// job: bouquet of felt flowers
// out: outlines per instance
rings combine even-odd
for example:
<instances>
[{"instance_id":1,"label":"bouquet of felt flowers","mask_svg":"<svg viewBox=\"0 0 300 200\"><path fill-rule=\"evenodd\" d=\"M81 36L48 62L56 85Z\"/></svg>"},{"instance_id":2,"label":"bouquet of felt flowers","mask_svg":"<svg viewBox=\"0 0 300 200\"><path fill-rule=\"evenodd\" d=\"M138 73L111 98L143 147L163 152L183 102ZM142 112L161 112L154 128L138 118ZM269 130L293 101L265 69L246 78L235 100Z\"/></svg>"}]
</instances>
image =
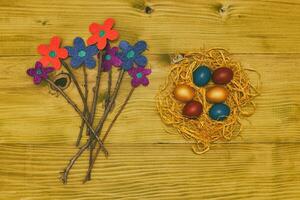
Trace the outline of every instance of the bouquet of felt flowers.
<instances>
[{"instance_id":1,"label":"bouquet of felt flowers","mask_svg":"<svg viewBox=\"0 0 300 200\"><path fill-rule=\"evenodd\" d=\"M102 151L107 158L108 152L104 143L111 129L132 95L135 89L140 85L147 86L149 83L147 76L151 74L151 69L146 69L147 59L142 53L147 49L147 45L145 41L139 41L135 44L131 45L126 41L119 42L119 47L113 47L111 43L119 38L119 33L113 27L115 23L114 19L109 18L105 20L104 24L92 23L88 29L92 35L88 38L87 43L80 37L75 38L72 46L61 47L61 39L56 36L52 38L49 45L43 44L38 46L38 52L41 56L40 60L35 63L35 67L27 70L27 74L32 77L34 84L39 85L42 81L46 82L55 93L63 97L74 109L78 113L82 120L76 144L79 149L75 155L70 160L68 164L62 173L62 179L63 183L67 183L69 173L76 161L85 151L89 151L89 166L85 177L84 182L91 180L91 173L98 155ZM130 75L132 87L126 98L122 103L115 115L109 123L107 130L103 131L104 125L115 104L123 78L126 72ZM106 93L102 110L101 111L102 115L98 121L94 120L99 100L101 76L104 73L108 73ZM74 84L80 98L82 106L78 106L66 91L70 83ZM92 91L92 95L89 94L89 82L87 70L97 68L96 81ZM84 83L80 84L73 71L82 68L82 71ZM112 66L116 67L119 74L114 87L112 83ZM87 141L82 143L83 133L86 129ZM89 96L92 96L91 106L87 104ZM65 60L70 57L69 65ZM62 66L67 72L61 71Z\"/></svg>"}]
</instances>

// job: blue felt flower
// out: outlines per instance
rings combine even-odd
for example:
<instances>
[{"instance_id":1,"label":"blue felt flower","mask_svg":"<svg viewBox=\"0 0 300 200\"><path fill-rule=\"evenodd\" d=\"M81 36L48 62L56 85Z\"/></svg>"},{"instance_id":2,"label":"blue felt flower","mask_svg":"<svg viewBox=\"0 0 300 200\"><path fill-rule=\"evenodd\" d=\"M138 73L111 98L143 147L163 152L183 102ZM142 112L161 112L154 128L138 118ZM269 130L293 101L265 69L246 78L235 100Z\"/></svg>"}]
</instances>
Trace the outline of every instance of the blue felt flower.
<instances>
[{"instance_id":1,"label":"blue felt flower","mask_svg":"<svg viewBox=\"0 0 300 200\"><path fill-rule=\"evenodd\" d=\"M147 43L144 41L139 41L133 46L132 46L126 41L121 41L119 44L121 51L118 55L122 61L121 68L127 71L132 68L135 63L138 66L146 66L147 62L147 58L145 56L141 55L147 48Z\"/></svg>"},{"instance_id":2,"label":"blue felt flower","mask_svg":"<svg viewBox=\"0 0 300 200\"><path fill-rule=\"evenodd\" d=\"M95 67L96 66L96 62L94 58L92 57L94 56L98 53L98 49L95 45L87 46L86 48L86 45L83 39L79 37L78 37L74 39L73 43L73 47L65 47L68 51L68 53L71 58L71 63L70 63L73 68L78 68L83 64L90 69Z\"/></svg>"}]
</instances>

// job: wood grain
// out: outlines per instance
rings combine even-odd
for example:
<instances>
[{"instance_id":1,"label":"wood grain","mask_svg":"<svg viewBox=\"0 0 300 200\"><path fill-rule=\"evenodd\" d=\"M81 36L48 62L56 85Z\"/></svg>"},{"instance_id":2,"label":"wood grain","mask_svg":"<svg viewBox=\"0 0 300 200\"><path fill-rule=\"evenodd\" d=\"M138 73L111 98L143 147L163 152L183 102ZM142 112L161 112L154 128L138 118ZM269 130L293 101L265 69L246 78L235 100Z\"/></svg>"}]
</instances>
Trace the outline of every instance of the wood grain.
<instances>
[{"instance_id":1,"label":"wood grain","mask_svg":"<svg viewBox=\"0 0 300 200\"><path fill-rule=\"evenodd\" d=\"M299 71L300 59L300 3L292 0L179 0L134 0L86 1L74 0L60 1L16 0L0 2L0 132L0 200L10 200L77 199L82 200L105 199L195 199L231 200L236 199L300 199L300 194L300 122L300 75ZM64 45L70 45L75 36L89 37L88 26L93 21L100 22L111 15L117 22L116 28L121 32L121 38L133 42L139 39L145 39L149 44L149 62L153 72L150 86L136 90L132 99L113 128L107 142L111 156L106 160L101 157L95 167L92 181L85 185L81 184L87 165L87 155L80 160L71 174L69 185L62 185L59 180L59 174L76 150L74 146L80 123L78 116L65 102L63 98L50 94L47 86L35 87L25 72L39 57L36 52L36 46L41 43L48 43L50 37L57 34L64 39ZM195 51L202 48L223 47L232 52L235 59L240 61L244 67L256 69L262 76L262 95L256 99L257 111L248 121L244 121L244 130L241 136L230 142L222 142L213 146L211 151L201 156L194 155L190 149L191 145L180 136L166 133L155 108L155 95L168 74L169 54L176 52ZM125 98L130 86L127 76L126 83L122 85L119 101ZM73 85L66 91L80 103ZM81 70L76 70L76 75L81 78ZM89 76L94 77L96 71L90 71ZM252 81L256 80L255 74L251 74ZM152 12L146 13L145 9Z\"/></svg>"},{"instance_id":2,"label":"wood grain","mask_svg":"<svg viewBox=\"0 0 300 200\"><path fill-rule=\"evenodd\" d=\"M117 21L117 27L123 38L132 41L139 39L147 40L152 52L157 54L193 50L203 46L212 47L219 46L230 49L233 53L299 53L300 31L299 11L300 5L298 1L266 0L245 0L241 1L235 0L213 0L209 1L205 0L153 0L149 1L141 0L132 0L92 1L88 3L78 0L68 0L63 3L58 0L47 1L31 0L16 0L12 2L0 1L1 35L0 40L2 45L0 55L36 55L35 47L39 44L48 41L50 36L58 35L64 38L65 44L71 44L73 38L79 35L88 38L88 25L94 21L100 21L109 16L113 16ZM143 12L147 5L154 10L150 15Z\"/></svg>"},{"instance_id":3,"label":"wood grain","mask_svg":"<svg viewBox=\"0 0 300 200\"><path fill-rule=\"evenodd\" d=\"M185 144L137 144L133 145L123 144L113 144L108 145L111 155L106 161L101 157L95 167L94 180L82 186L81 182L87 166L87 155L82 158L71 175L69 185L58 184L58 169L62 170L66 163L66 158L74 154L74 148L62 145L0 145L1 177L1 198L6 199L81 199L196 199L214 199L218 200L231 199L297 199L299 195L300 173L296 170L300 162L299 144L294 145L288 144L225 144L219 145L209 153L199 157L186 150L189 146Z\"/></svg>"}]
</instances>

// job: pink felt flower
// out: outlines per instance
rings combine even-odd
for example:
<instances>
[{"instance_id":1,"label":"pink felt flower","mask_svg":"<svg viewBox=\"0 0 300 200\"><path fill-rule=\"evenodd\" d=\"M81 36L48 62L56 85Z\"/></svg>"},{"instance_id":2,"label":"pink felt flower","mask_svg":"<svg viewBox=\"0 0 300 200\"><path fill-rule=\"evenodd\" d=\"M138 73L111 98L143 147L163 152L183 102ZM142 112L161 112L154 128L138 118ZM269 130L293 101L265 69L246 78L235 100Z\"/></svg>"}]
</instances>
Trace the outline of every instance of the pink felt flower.
<instances>
[{"instance_id":1,"label":"pink felt flower","mask_svg":"<svg viewBox=\"0 0 300 200\"><path fill-rule=\"evenodd\" d=\"M107 39L108 40L112 41L117 39L119 37L119 33L115 30L112 29L113 26L115 22L115 20L111 18L109 18L105 20L104 25L101 25L97 23L92 23L89 28L89 29L92 35L87 41L88 45L90 45L97 44L97 48L100 50L102 50L106 47L107 43Z\"/></svg>"},{"instance_id":2,"label":"pink felt flower","mask_svg":"<svg viewBox=\"0 0 300 200\"><path fill-rule=\"evenodd\" d=\"M55 36L51 39L51 40L49 45L43 44L39 45L38 48L38 53L42 55L42 57L40 60L40 61L44 67L50 66L48 65L51 64L55 70L59 70L61 67L61 63L60 59L64 59L68 57L68 51L64 48L60 48L61 39L59 37Z\"/></svg>"}]
</instances>

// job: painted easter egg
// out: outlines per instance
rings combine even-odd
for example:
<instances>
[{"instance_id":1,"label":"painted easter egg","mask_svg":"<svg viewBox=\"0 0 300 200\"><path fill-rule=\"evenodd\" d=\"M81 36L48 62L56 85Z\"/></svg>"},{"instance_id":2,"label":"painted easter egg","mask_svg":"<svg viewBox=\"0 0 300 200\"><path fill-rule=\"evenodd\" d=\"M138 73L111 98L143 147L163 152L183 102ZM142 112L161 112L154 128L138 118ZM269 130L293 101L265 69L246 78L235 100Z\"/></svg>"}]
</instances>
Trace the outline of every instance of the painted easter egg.
<instances>
[{"instance_id":1,"label":"painted easter egg","mask_svg":"<svg viewBox=\"0 0 300 200\"><path fill-rule=\"evenodd\" d=\"M195 118L199 117L202 113L203 111L203 107L201 103L197 101L191 101L187 103L186 104L183 109L182 112L182 114L186 117L191 118Z\"/></svg>"},{"instance_id":2,"label":"painted easter egg","mask_svg":"<svg viewBox=\"0 0 300 200\"><path fill-rule=\"evenodd\" d=\"M230 109L227 105L223 103L218 103L220 104L215 104L210 108L209 113L210 118L214 120L221 121L225 120L229 115L230 113Z\"/></svg>"},{"instance_id":3,"label":"painted easter egg","mask_svg":"<svg viewBox=\"0 0 300 200\"><path fill-rule=\"evenodd\" d=\"M206 98L208 102L213 103L220 103L225 101L228 96L228 92L226 88L221 86L215 86L208 88L206 92Z\"/></svg>"},{"instance_id":4,"label":"painted easter egg","mask_svg":"<svg viewBox=\"0 0 300 200\"><path fill-rule=\"evenodd\" d=\"M195 95L195 91L194 88L190 87L189 85L181 84L179 85L177 85L173 93L175 98L176 99L183 102L187 102L192 100Z\"/></svg>"},{"instance_id":5,"label":"painted easter egg","mask_svg":"<svg viewBox=\"0 0 300 200\"><path fill-rule=\"evenodd\" d=\"M228 84L233 78L233 72L230 68L224 67L220 67L222 68L219 68L215 70L214 71L212 77L213 82L217 84Z\"/></svg>"},{"instance_id":6,"label":"painted easter egg","mask_svg":"<svg viewBox=\"0 0 300 200\"><path fill-rule=\"evenodd\" d=\"M209 68L206 66L202 65L200 66L194 71L193 72L193 82L196 86L201 87L207 84L211 78L211 72Z\"/></svg>"}]
</instances>

